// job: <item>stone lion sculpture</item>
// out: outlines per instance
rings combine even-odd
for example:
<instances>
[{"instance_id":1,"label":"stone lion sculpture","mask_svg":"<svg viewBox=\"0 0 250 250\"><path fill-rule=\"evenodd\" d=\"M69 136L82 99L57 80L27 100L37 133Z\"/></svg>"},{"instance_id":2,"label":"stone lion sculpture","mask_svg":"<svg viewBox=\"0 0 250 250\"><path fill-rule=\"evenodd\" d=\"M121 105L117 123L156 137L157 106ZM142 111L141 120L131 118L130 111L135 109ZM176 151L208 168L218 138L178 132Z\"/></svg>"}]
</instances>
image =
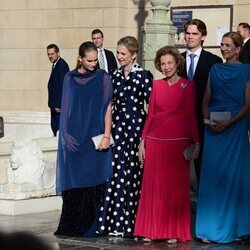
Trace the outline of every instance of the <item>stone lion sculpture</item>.
<instances>
[{"instance_id":1,"label":"stone lion sculpture","mask_svg":"<svg viewBox=\"0 0 250 250\"><path fill-rule=\"evenodd\" d=\"M55 185L55 164L50 163L44 159L43 153L35 141L29 140L22 140L13 143L11 150L10 162L10 166L8 169L8 182L5 186L5 190L11 193L22 192L26 192L43 191L50 189L54 189ZM41 192L40 196L44 196Z\"/></svg>"}]
</instances>

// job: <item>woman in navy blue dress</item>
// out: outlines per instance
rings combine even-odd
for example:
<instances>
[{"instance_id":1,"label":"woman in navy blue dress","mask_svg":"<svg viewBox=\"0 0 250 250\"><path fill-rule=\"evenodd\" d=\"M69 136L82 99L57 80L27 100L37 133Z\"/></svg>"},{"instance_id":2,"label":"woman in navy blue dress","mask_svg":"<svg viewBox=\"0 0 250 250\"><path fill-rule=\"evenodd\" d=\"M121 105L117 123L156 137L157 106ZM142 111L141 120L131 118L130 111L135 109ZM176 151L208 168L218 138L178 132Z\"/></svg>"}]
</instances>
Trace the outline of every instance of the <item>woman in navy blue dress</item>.
<instances>
[{"instance_id":1,"label":"woman in navy blue dress","mask_svg":"<svg viewBox=\"0 0 250 250\"><path fill-rule=\"evenodd\" d=\"M98 59L97 54L97 49L92 42L83 42L79 48L79 54L76 69L67 73L64 80L59 137L57 163L57 178L56 185L57 193L62 195L63 204L59 225L54 235L61 235L79 237L83 236L88 237L95 236L100 205L104 186L106 182L112 175L112 153L109 147L111 127L111 102L113 90L110 75L103 70L97 68ZM96 151L91 138L99 134L104 134L97 149Z\"/></svg>"},{"instance_id":2,"label":"woman in navy blue dress","mask_svg":"<svg viewBox=\"0 0 250 250\"><path fill-rule=\"evenodd\" d=\"M113 149L113 177L107 184L105 191L103 203L101 207L101 214L99 220L99 234L107 234L117 236L129 237L133 235L134 226L141 186L142 172L138 157L138 147L141 137L142 130L146 117L145 104L148 104L152 85L152 74L148 71L143 69L135 62L139 47L138 41L134 37L129 36L119 39L117 45L117 59L121 67L115 71L112 75L113 88L114 90L112 108L112 134L115 141L115 145Z\"/></svg>"}]
</instances>

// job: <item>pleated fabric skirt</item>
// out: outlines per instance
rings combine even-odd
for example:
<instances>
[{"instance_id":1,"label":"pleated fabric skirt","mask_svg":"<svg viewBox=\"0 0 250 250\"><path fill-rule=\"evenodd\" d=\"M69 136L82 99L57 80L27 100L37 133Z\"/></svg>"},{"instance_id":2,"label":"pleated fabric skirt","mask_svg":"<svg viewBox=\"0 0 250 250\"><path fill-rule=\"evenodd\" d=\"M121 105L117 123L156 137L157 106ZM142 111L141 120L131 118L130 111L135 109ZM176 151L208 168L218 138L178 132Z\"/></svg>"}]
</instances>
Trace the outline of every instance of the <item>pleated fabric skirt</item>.
<instances>
[{"instance_id":1,"label":"pleated fabric skirt","mask_svg":"<svg viewBox=\"0 0 250 250\"><path fill-rule=\"evenodd\" d=\"M134 236L138 236L153 239L168 239L175 238L183 242L191 239L190 232L190 215L189 192L189 163L184 159L183 150L190 144L190 140L180 140L164 141L148 138L146 140L146 154L144 168L144 173L140 200L136 220Z\"/></svg>"}]
</instances>

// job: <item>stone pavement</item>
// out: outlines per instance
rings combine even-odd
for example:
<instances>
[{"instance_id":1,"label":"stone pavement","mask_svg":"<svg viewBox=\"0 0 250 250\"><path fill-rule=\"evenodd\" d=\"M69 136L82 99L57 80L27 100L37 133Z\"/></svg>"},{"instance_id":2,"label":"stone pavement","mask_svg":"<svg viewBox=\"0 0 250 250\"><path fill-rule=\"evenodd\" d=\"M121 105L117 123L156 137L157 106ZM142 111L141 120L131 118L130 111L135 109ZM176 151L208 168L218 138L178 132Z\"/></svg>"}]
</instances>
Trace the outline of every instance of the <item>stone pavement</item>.
<instances>
[{"instance_id":1,"label":"stone pavement","mask_svg":"<svg viewBox=\"0 0 250 250\"><path fill-rule=\"evenodd\" d=\"M201 249L212 250L237 250L250 249L250 244L249 242L229 244L224 244L220 245L216 244L206 244L193 240L187 243L179 243L172 245L170 245L162 241L148 243L144 243L141 241L135 241L131 239L116 237L103 237L88 239L90 238L79 238L59 237L55 237L53 234L57 226L60 213L58 210L53 212L39 213L33 214L13 216L0 215L0 231L22 231L31 232L48 242L53 246L55 250L119 250L161 250L171 248L185 250Z\"/></svg>"}]
</instances>

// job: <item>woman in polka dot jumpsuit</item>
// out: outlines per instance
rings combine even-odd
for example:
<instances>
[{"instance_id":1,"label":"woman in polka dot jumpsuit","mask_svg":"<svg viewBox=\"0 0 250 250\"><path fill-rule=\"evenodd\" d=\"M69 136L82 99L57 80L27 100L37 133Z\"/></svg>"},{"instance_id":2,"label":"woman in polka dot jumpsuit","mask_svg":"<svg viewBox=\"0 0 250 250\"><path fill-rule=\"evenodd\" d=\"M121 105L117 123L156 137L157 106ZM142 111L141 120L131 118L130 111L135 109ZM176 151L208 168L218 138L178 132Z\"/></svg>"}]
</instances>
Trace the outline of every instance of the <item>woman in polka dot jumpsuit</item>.
<instances>
[{"instance_id":1,"label":"woman in polka dot jumpsuit","mask_svg":"<svg viewBox=\"0 0 250 250\"><path fill-rule=\"evenodd\" d=\"M105 191L102 205L100 209L100 215L99 220L98 233L103 235L107 234L115 236L119 236L128 237L133 236L133 232L135 220L141 185L142 173L142 169L139 162L138 155L138 146L140 141L142 129L146 118L145 103L148 104L152 83L152 74L148 71L141 68L135 61L139 48L138 42L135 37L128 36L119 40L117 44L117 58L121 67L112 74L113 87L114 89L112 118L113 116L112 133L115 141L115 145L113 149L113 176L107 184Z\"/></svg>"}]
</instances>

